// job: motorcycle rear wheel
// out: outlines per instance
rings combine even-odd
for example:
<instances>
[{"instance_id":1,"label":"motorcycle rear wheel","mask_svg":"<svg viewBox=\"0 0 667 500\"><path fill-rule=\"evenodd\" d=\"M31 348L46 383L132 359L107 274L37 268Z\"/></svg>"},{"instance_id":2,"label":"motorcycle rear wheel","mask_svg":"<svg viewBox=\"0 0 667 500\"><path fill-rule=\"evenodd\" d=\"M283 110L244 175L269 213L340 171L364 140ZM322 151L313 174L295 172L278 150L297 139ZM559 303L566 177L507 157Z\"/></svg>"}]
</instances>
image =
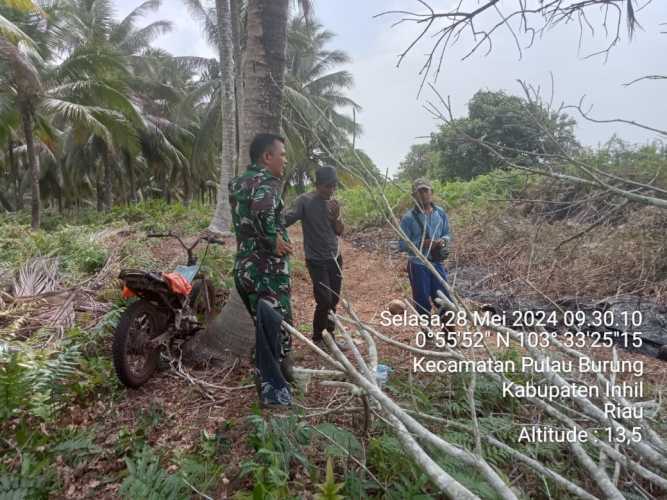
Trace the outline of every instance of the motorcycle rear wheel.
<instances>
[{"instance_id":1,"label":"motorcycle rear wheel","mask_svg":"<svg viewBox=\"0 0 667 500\"><path fill-rule=\"evenodd\" d=\"M161 334L164 329L164 316L157 307L147 300L141 299L129 305L122 315L114 333L112 348L114 368L118 377L123 384L131 388L138 388L151 378L157 367L160 353L160 349L149 345L149 340Z\"/></svg>"}]
</instances>

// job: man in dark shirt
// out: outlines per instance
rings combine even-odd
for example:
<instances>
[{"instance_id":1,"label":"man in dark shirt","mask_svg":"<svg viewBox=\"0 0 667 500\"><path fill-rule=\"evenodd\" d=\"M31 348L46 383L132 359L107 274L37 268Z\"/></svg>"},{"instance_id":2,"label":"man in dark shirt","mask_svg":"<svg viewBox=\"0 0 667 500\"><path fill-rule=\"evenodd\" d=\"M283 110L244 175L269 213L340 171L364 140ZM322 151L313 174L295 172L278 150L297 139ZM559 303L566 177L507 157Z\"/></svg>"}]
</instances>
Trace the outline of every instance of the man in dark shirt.
<instances>
[{"instance_id":1,"label":"man in dark shirt","mask_svg":"<svg viewBox=\"0 0 667 500\"><path fill-rule=\"evenodd\" d=\"M342 257L340 252L339 237L343 233L344 227L340 215L340 207L337 201L332 198L338 183L335 167L325 165L316 171L315 191L300 195L285 216L286 225L289 226L298 221L302 222L306 263L313 285L316 307L313 320L313 341L321 347L325 346L322 335L324 328L332 334L335 330L335 323L328 318L329 311L335 312L342 284ZM340 347L344 349L349 347L341 342Z\"/></svg>"}]
</instances>

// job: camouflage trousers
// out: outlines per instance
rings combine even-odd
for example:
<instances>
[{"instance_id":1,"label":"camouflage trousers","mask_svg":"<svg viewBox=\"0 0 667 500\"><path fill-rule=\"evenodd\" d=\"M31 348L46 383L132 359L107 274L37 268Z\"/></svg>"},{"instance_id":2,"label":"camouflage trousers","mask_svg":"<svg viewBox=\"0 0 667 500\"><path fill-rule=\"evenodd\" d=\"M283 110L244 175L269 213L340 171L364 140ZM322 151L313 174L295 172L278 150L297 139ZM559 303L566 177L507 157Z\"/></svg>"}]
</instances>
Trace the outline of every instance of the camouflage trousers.
<instances>
[{"instance_id":1,"label":"camouflage trousers","mask_svg":"<svg viewBox=\"0 0 667 500\"><path fill-rule=\"evenodd\" d=\"M256 318L258 299L264 299L280 314L287 323L293 324L291 304L291 288L289 275L283 274L262 274L253 266L237 266L234 271L234 281L237 289L254 322ZM291 334L283 330L282 346L283 356L291 350Z\"/></svg>"}]
</instances>

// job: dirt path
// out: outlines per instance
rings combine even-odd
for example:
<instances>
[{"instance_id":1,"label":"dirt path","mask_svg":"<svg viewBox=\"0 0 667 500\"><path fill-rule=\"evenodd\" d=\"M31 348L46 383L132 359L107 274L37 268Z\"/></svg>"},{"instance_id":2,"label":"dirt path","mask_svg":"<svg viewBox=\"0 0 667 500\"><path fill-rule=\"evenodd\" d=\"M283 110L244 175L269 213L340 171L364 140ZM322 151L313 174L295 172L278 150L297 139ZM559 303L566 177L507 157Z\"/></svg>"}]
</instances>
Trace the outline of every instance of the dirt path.
<instances>
[{"instance_id":1,"label":"dirt path","mask_svg":"<svg viewBox=\"0 0 667 500\"><path fill-rule=\"evenodd\" d=\"M404 259L387 256L357 248L347 240L343 238L341 251L343 259L343 285L342 296L354 305L355 310L363 320L369 320L386 308L387 303L394 298L405 296L409 291ZM293 305L295 312L295 321L296 325L310 324L315 306L311 281L304 263L303 240L300 228L296 227L290 230L290 236L293 240L295 248L293 278Z\"/></svg>"},{"instance_id":2,"label":"dirt path","mask_svg":"<svg viewBox=\"0 0 667 500\"><path fill-rule=\"evenodd\" d=\"M216 386L213 399L204 396L199 388L168 371L161 372L138 390L119 389L119 395L112 400L100 400L84 409L72 407L61 425L95 426L100 445L109 452L75 477L65 481L69 498L83 498L90 494L104 498L116 498L119 483L107 484L102 491L89 487L101 473L119 472L125 468L124 459L113 452L121 434L138 428L140 422L151 409L160 408L163 415L158 424L147 433L146 440L150 444L175 453L179 450L193 450L204 431L221 439L229 445L225 461L225 476L229 480L215 496L221 499L249 485L237 479L239 463L253 455L246 441L249 429L246 417L253 413L257 400L251 376L253 367L246 360L231 371L216 369L189 371L194 377ZM342 240L343 276L343 296L350 301L361 318L369 322L384 309L391 299L410 296L404 258L356 247L347 240ZM309 332L315 303L310 279L304 263L301 228L297 227L289 230L296 250L293 259L293 306L296 326L302 331ZM352 429L359 429L359 415L332 414L322 417L306 417L329 405L333 406L345 401L347 397L344 391L311 384L306 394L297 394L295 412L305 416L312 425L325 420ZM411 367L408 353L379 344L379 359L397 369L397 375ZM651 384L666 384L663 362L642 356L646 367L645 379ZM295 358L298 365L312 368L324 366L319 358L300 342L294 341ZM409 344L415 333L408 328L381 328L384 333ZM170 260L172 252L181 252L176 246L163 246L159 259ZM618 356L622 359L641 355L621 351Z\"/></svg>"}]
</instances>

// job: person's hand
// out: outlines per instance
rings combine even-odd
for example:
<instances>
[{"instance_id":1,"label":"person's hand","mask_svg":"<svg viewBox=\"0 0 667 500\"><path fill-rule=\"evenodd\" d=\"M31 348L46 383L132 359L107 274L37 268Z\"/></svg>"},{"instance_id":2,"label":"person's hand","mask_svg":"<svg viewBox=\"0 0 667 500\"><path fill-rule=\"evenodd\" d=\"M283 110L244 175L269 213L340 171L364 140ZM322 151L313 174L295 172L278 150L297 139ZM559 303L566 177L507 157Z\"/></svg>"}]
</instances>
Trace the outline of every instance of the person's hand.
<instances>
[{"instance_id":1,"label":"person's hand","mask_svg":"<svg viewBox=\"0 0 667 500\"><path fill-rule=\"evenodd\" d=\"M335 221L339 219L340 215L340 205L338 201L339 200L331 199L327 202L328 213L330 221Z\"/></svg>"},{"instance_id":2,"label":"person's hand","mask_svg":"<svg viewBox=\"0 0 667 500\"><path fill-rule=\"evenodd\" d=\"M425 239L423 244L422 248L426 249L430 249L433 244L433 241L430 239Z\"/></svg>"},{"instance_id":3,"label":"person's hand","mask_svg":"<svg viewBox=\"0 0 667 500\"><path fill-rule=\"evenodd\" d=\"M281 235L276 235L276 247L275 252L278 256L282 256L291 254L293 250L291 244L287 242L283 239Z\"/></svg>"}]
</instances>

